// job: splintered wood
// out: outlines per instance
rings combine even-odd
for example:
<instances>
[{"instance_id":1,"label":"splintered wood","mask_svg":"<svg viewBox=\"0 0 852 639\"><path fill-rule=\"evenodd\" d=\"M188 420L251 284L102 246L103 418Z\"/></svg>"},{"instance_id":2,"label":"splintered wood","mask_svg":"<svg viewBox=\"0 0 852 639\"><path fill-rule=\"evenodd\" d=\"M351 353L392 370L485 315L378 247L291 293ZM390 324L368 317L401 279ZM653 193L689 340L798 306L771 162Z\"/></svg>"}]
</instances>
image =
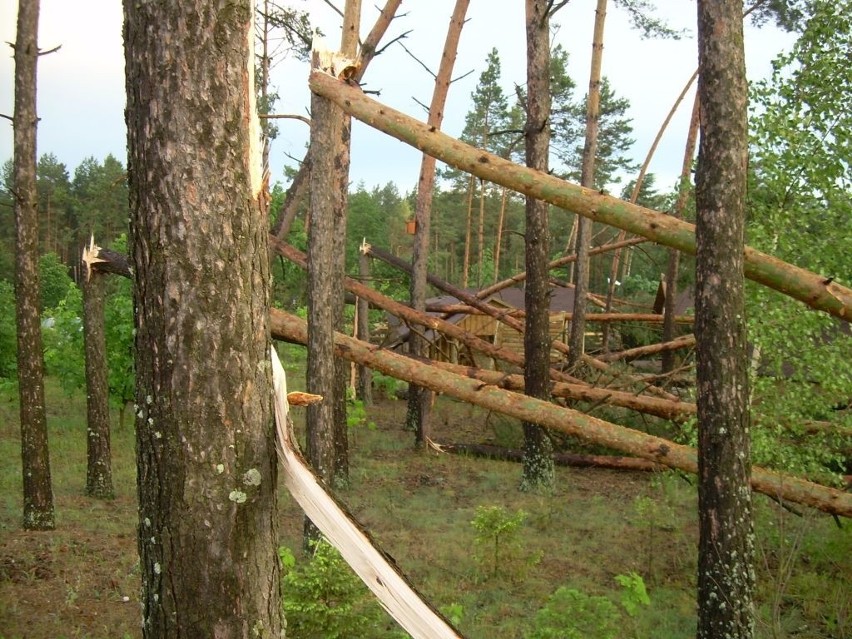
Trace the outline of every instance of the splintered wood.
<instances>
[{"instance_id":1,"label":"splintered wood","mask_svg":"<svg viewBox=\"0 0 852 639\"><path fill-rule=\"evenodd\" d=\"M307 464L296 446L289 414L290 401L311 403L322 400L321 396L304 393L287 393L285 372L273 347L271 354L274 390L274 403L279 454L285 485L306 514L379 600L388 613L415 639L460 639L461 635L435 610L423 600L397 569L388 562L369 536L334 498L326 490L324 486Z\"/></svg>"}]
</instances>

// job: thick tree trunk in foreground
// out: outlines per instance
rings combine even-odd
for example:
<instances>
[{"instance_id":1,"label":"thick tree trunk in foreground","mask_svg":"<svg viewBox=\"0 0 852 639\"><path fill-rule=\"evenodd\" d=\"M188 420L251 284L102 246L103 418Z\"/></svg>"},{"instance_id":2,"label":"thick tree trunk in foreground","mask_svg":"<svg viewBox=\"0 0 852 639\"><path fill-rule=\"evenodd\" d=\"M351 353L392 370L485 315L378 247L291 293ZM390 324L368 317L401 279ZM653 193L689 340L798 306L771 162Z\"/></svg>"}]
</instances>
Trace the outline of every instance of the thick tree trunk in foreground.
<instances>
[{"instance_id":1,"label":"thick tree trunk in foreground","mask_svg":"<svg viewBox=\"0 0 852 639\"><path fill-rule=\"evenodd\" d=\"M83 278L83 314L85 373L87 396L87 461L86 494L95 498L110 499L114 497L111 467L110 426L108 388L108 373L104 319L104 275L85 265Z\"/></svg>"},{"instance_id":2,"label":"thick tree trunk in foreground","mask_svg":"<svg viewBox=\"0 0 852 639\"><path fill-rule=\"evenodd\" d=\"M435 178L436 160L424 153L421 163L415 209L416 228L412 261L412 277L410 281L410 298L412 308L422 312L425 308L431 212ZM451 81L461 32L470 0L457 0L450 22L435 83L427 121L427 125L440 129L443 119L445 105ZM433 393L414 385L409 388L406 426L415 432L415 446L422 446L429 437L429 420ZM409 341L410 353L415 356L423 356L427 345L424 339L414 331Z\"/></svg>"},{"instance_id":3,"label":"thick tree trunk in foreground","mask_svg":"<svg viewBox=\"0 0 852 639\"><path fill-rule=\"evenodd\" d=\"M247 0L229 3L217 12L209 2L143 3L127 0L124 5L132 255L136 307L137 443L140 560L144 637L279 637L281 633L280 576L277 553L277 464L273 433L269 355L267 219L261 174L260 131L254 105L253 4Z\"/></svg>"},{"instance_id":4,"label":"thick tree trunk in foreground","mask_svg":"<svg viewBox=\"0 0 852 639\"><path fill-rule=\"evenodd\" d=\"M16 243L15 287L17 340L17 366L20 406L22 471L23 475L23 528L29 530L52 530L55 526L44 393L44 365L40 319L40 304L37 195L36 188L36 142L37 120L36 109L39 1L19 2L16 41L14 47L15 68L14 129L14 172Z\"/></svg>"},{"instance_id":5,"label":"thick tree trunk in foreground","mask_svg":"<svg viewBox=\"0 0 852 639\"><path fill-rule=\"evenodd\" d=\"M549 332L550 302L549 263L550 239L547 203L527 195L525 206L525 262L527 277L525 291L524 358L525 393L531 397L548 400L550 391L550 358L551 340ZM550 135L549 119L551 110L550 83L549 22L547 14L551 4L546 0L526 0L527 74L525 142L526 163L528 167L547 173ZM524 439L524 460L521 490L550 492L554 486L555 477L551 442L546 431L538 424L525 421L523 425Z\"/></svg>"},{"instance_id":6,"label":"thick tree trunk in foreground","mask_svg":"<svg viewBox=\"0 0 852 639\"><path fill-rule=\"evenodd\" d=\"M750 639L754 631L754 540L750 489L751 459L743 266L744 227L748 149L747 100L741 1L737 0L698 0L699 96L701 108L701 138L696 179L697 238L696 281L697 396L699 433L699 491L698 638Z\"/></svg>"},{"instance_id":7,"label":"thick tree trunk in foreground","mask_svg":"<svg viewBox=\"0 0 852 639\"><path fill-rule=\"evenodd\" d=\"M434 391L523 420L535 422L552 429L638 457L693 473L698 472L698 461L695 449L638 431L607 422L545 401L506 391L498 387L449 373L445 370L382 349L374 345L364 344L342 334L335 334L335 351L341 357L366 364L390 376L427 387ZM753 489L777 499L799 503L832 514L852 518L852 494L817 484L795 477L756 467L752 469L751 484ZM276 338L305 344L307 340L307 326L303 320L272 308L270 312L272 334Z\"/></svg>"},{"instance_id":8,"label":"thick tree trunk in foreground","mask_svg":"<svg viewBox=\"0 0 852 639\"><path fill-rule=\"evenodd\" d=\"M572 184L558 178L513 163L494 154L475 148L438 131L431 130L425 124L368 97L360 90L321 73L313 72L310 77L311 90L330 98L355 117L369 125L434 156L449 165L494 183L506 186L524 195L531 195L566 210L627 231L694 256L696 249L694 225L608 195ZM848 320L852 315L852 290L828 278L784 262L747 246L744 251L746 277L805 303L811 307Z\"/></svg>"}]
</instances>

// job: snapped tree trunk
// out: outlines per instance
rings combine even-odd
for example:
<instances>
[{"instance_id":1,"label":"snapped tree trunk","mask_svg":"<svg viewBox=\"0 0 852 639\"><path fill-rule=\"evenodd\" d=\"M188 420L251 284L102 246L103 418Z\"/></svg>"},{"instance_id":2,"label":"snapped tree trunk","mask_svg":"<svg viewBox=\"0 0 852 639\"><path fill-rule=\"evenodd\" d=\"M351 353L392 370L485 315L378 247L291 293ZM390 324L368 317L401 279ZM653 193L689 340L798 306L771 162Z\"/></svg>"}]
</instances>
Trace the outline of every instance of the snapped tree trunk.
<instances>
[{"instance_id":1,"label":"snapped tree trunk","mask_svg":"<svg viewBox=\"0 0 852 639\"><path fill-rule=\"evenodd\" d=\"M23 477L23 528L29 530L52 530L55 525L44 392L44 365L40 317L40 302L37 193L36 188L36 142L37 122L36 105L39 1L19 2L16 38L14 48L15 70L15 89L13 122L14 152L13 170L16 241L15 282L17 345L17 368L20 408L22 473Z\"/></svg>"},{"instance_id":2,"label":"snapped tree trunk","mask_svg":"<svg viewBox=\"0 0 852 639\"><path fill-rule=\"evenodd\" d=\"M432 202L435 178L436 160L424 153L421 163L415 209L415 232L412 262L412 276L410 280L410 302L413 309L423 312L425 307ZM464 25L469 0L457 0L451 17L427 119L429 125L440 129L443 119L444 109L452 76L461 31ZM415 446L422 446L429 437L429 417L433 397L430 391L411 385L409 389L406 426L415 432ZM412 332L409 342L411 355L423 356L427 342L416 332Z\"/></svg>"},{"instance_id":3,"label":"snapped tree trunk","mask_svg":"<svg viewBox=\"0 0 852 639\"><path fill-rule=\"evenodd\" d=\"M243 0L216 7L202 0L167 3L126 1L124 5L132 264L136 307L136 417L139 513L138 538L142 584L142 632L144 637L279 637L282 630L278 555L277 464L272 422L272 389L269 356L268 289L269 285L268 222L261 173L260 129L254 101L253 3Z\"/></svg>"},{"instance_id":4,"label":"snapped tree trunk","mask_svg":"<svg viewBox=\"0 0 852 639\"><path fill-rule=\"evenodd\" d=\"M525 264L527 275L525 291L524 366L525 393L531 397L548 400L550 391L550 378L549 374L551 341L549 331L550 303L549 262L550 239L547 202L527 196L525 210ZM527 167L547 173L550 135L549 121L551 108L550 92L549 11L550 3L546 0L526 0L527 72L525 150ZM555 477L551 442L546 431L538 423L523 421L524 453L522 490L547 492L553 490Z\"/></svg>"},{"instance_id":5,"label":"snapped tree trunk","mask_svg":"<svg viewBox=\"0 0 852 639\"><path fill-rule=\"evenodd\" d=\"M695 228L692 224L666 215L513 163L492 153L472 147L439 131L432 131L425 124L368 97L359 89L321 73L313 72L310 77L311 90L329 98L355 117L371 126L426 152L449 165L497 184L504 185L522 194L534 196L558 207L693 255L696 251ZM852 290L839 284L832 279L789 264L749 247L744 247L745 277L801 301L814 308L844 319L852 318Z\"/></svg>"},{"instance_id":6,"label":"snapped tree trunk","mask_svg":"<svg viewBox=\"0 0 852 639\"><path fill-rule=\"evenodd\" d=\"M114 497L111 467L110 432L108 373L104 319L104 275L84 264L83 275L83 314L85 373L87 400L87 470L85 491L88 496L104 499L110 499Z\"/></svg>"},{"instance_id":7,"label":"snapped tree trunk","mask_svg":"<svg viewBox=\"0 0 852 639\"><path fill-rule=\"evenodd\" d=\"M291 184L286 192L284 201L276 216L276 220L271 230L271 234L278 239L286 238L294 220L305 197L308 193L311 179L311 153L309 147ZM361 47L360 64L353 80L360 81L371 61L376 55L378 45L395 16L402 0L387 0L387 1L371 31Z\"/></svg>"},{"instance_id":8,"label":"snapped tree trunk","mask_svg":"<svg viewBox=\"0 0 852 639\"><path fill-rule=\"evenodd\" d=\"M744 301L743 252L748 151L747 96L743 38L742 3L738 0L698 0L699 95L701 118L701 138L696 179L696 311L697 369L699 512L698 592L698 638L750 639L754 632L754 540L750 484L751 476L750 426Z\"/></svg>"},{"instance_id":9,"label":"snapped tree trunk","mask_svg":"<svg viewBox=\"0 0 852 639\"><path fill-rule=\"evenodd\" d=\"M339 208L340 184L335 178L334 160L342 134L343 119L340 110L331 102L312 93L312 111L311 144L312 152L310 228L308 235L308 303L307 312L309 331L306 377L306 390L310 393L322 396L324 401L306 407L306 457L317 475L330 484L334 482L335 472L334 428L335 416L335 364L333 354L332 336L336 325L336 312L335 289L330 274L335 272L336 259L334 255L335 211ZM319 532L305 520L305 544L318 537Z\"/></svg>"}]
</instances>

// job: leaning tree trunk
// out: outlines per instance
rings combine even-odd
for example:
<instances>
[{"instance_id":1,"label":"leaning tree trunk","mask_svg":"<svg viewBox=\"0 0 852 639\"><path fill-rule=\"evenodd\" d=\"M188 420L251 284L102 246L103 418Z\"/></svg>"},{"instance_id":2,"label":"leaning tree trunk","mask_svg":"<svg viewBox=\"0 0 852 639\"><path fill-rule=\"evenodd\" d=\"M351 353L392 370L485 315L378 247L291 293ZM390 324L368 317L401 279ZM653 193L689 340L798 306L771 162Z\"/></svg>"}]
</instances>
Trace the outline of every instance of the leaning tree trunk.
<instances>
[{"instance_id":1,"label":"leaning tree trunk","mask_svg":"<svg viewBox=\"0 0 852 639\"><path fill-rule=\"evenodd\" d=\"M260 131L254 100L253 3L248 0L230 2L218 11L204 0L164 3L128 1L124 3L132 257L136 311L136 413L139 519L138 537L144 637L278 637L282 631L278 558L277 465L272 424L271 375L269 357L267 219L261 174Z\"/></svg>"},{"instance_id":2,"label":"leaning tree trunk","mask_svg":"<svg viewBox=\"0 0 852 639\"><path fill-rule=\"evenodd\" d=\"M750 485L751 467L743 261L745 206L748 150L747 99L741 2L737 0L698 0L699 95L701 118L701 136L696 182L696 311L699 477L698 638L724 637L746 639L753 637L754 544Z\"/></svg>"},{"instance_id":3,"label":"leaning tree trunk","mask_svg":"<svg viewBox=\"0 0 852 639\"><path fill-rule=\"evenodd\" d=\"M589 90L587 98L586 128L581 170L581 185L588 188L594 188L595 164L599 126L600 108L600 92L604 29L607 5L607 0L597 0L592 51ZM576 260L573 315L570 329L568 361L569 369L576 372L585 351L585 319L590 269L589 253L592 235L592 220L585 217L579 217L576 245Z\"/></svg>"},{"instance_id":4,"label":"leaning tree trunk","mask_svg":"<svg viewBox=\"0 0 852 639\"><path fill-rule=\"evenodd\" d=\"M36 138L37 124L36 105L39 1L19 2L16 41L14 47L15 68L14 131L14 203L16 238L15 294L16 300L17 352L17 369L19 386L23 488L23 528L30 530L52 530L55 526L44 393L44 365L39 306L40 289L39 282L38 224L36 178Z\"/></svg>"},{"instance_id":5,"label":"leaning tree trunk","mask_svg":"<svg viewBox=\"0 0 852 639\"><path fill-rule=\"evenodd\" d=\"M548 399L550 390L549 362L551 345L549 330L550 297L549 268L550 241L547 203L527 196L526 203L525 254L526 268L524 347L525 357L524 374L526 395L540 399ZM527 120L525 128L526 163L528 167L547 173L550 136L550 85L549 22L547 14L550 4L545 0L526 0L527 65ZM548 491L553 489L555 475L551 442L546 431L537 423L523 421L524 441L524 456L522 490Z\"/></svg>"},{"instance_id":6,"label":"leaning tree trunk","mask_svg":"<svg viewBox=\"0 0 852 639\"><path fill-rule=\"evenodd\" d=\"M636 234L655 242L693 255L696 251L695 228L692 224L602 193L596 192L514 163L484 150L475 148L438 131L431 131L425 124L368 97L359 89L320 73L313 72L309 81L311 90L331 99L342 108L370 126L433 155L448 165L489 181L544 200L557 207ZM745 277L800 301L813 308L847 320L852 316L852 289L840 284L833 279L790 264L749 247L744 247Z\"/></svg>"},{"instance_id":7,"label":"leaning tree trunk","mask_svg":"<svg viewBox=\"0 0 852 639\"><path fill-rule=\"evenodd\" d=\"M695 147L700 123L699 96L696 94L685 147L679 184L678 195L672 214L679 219L683 217L683 213L690 193L690 177L693 167ZM675 314L676 312L677 284L680 262L680 253L669 248L667 267L665 275L665 288L664 317L662 338L663 342L675 340L676 326ZM672 372L675 366L675 355L673 351L665 351L662 356L661 371L664 374Z\"/></svg>"},{"instance_id":8,"label":"leaning tree trunk","mask_svg":"<svg viewBox=\"0 0 852 639\"><path fill-rule=\"evenodd\" d=\"M415 212L416 228L412 264L412 276L410 282L410 299L412 308L423 312L425 308L431 210L435 178L436 159L424 153L422 160L418 184ZM440 129L443 119L445 105L457 52L460 35L470 0L456 0L447 34L427 120L429 126ZM409 388L406 426L415 432L415 446L423 446L429 437L429 415L433 394L429 391L412 384ZM415 356L422 356L428 343L415 331L410 336L409 345L410 353Z\"/></svg>"},{"instance_id":9,"label":"leaning tree trunk","mask_svg":"<svg viewBox=\"0 0 852 639\"><path fill-rule=\"evenodd\" d=\"M91 268L91 264L85 263L83 271L83 316L85 371L87 402L87 471L85 492L89 496L104 499L114 498L114 492L111 469L110 424L108 399L108 367L106 357L106 345L104 319L105 275Z\"/></svg>"}]
</instances>

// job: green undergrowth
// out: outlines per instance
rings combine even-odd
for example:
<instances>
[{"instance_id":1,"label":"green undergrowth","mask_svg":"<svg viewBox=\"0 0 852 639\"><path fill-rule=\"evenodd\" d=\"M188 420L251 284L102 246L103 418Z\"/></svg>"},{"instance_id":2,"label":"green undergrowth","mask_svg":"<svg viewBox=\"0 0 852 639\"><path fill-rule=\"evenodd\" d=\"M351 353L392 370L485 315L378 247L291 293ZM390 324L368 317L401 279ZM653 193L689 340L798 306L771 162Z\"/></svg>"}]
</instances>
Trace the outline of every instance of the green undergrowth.
<instances>
[{"instance_id":1,"label":"green undergrowth","mask_svg":"<svg viewBox=\"0 0 852 639\"><path fill-rule=\"evenodd\" d=\"M350 484L337 495L426 598L454 622L467 639L530 639L534 637L627 637L684 638L694 636L697 528L695 482L691 476L670 472L657 474L557 467L555 491L547 496L518 491L522 468L516 464L413 449L413 434L404 429L406 402L383 400L365 408L352 438ZM20 456L16 392L10 388L0 391L0 583L0 631L7 637L138 637L138 572L135 535L136 522L133 424L113 430L113 463L116 500L100 501L85 498L85 397L80 393L67 395L54 380L47 380L47 399L58 530L47 534L20 532ZM840 528L829 516L805 511L800 516L756 494L757 637L831 639L852 636L852 532L848 520ZM280 510L281 547L292 548L284 574L284 604L292 620L287 636L293 639L347 635L338 629L352 623L367 623L364 637L404 637L332 552L325 553L320 561L301 550L303 515L282 487ZM493 443L510 438L513 427L480 410L441 396L432 411L435 442ZM330 610L347 610L356 620L321 619ZM303 390L303 380L290 377L290 390ZM304 411L294 408L294 420L300 430ZM299 353L289 353L290 365L297 368ZM336 605L348 596L352 604Z\"/></svg>"}]
</instances>

